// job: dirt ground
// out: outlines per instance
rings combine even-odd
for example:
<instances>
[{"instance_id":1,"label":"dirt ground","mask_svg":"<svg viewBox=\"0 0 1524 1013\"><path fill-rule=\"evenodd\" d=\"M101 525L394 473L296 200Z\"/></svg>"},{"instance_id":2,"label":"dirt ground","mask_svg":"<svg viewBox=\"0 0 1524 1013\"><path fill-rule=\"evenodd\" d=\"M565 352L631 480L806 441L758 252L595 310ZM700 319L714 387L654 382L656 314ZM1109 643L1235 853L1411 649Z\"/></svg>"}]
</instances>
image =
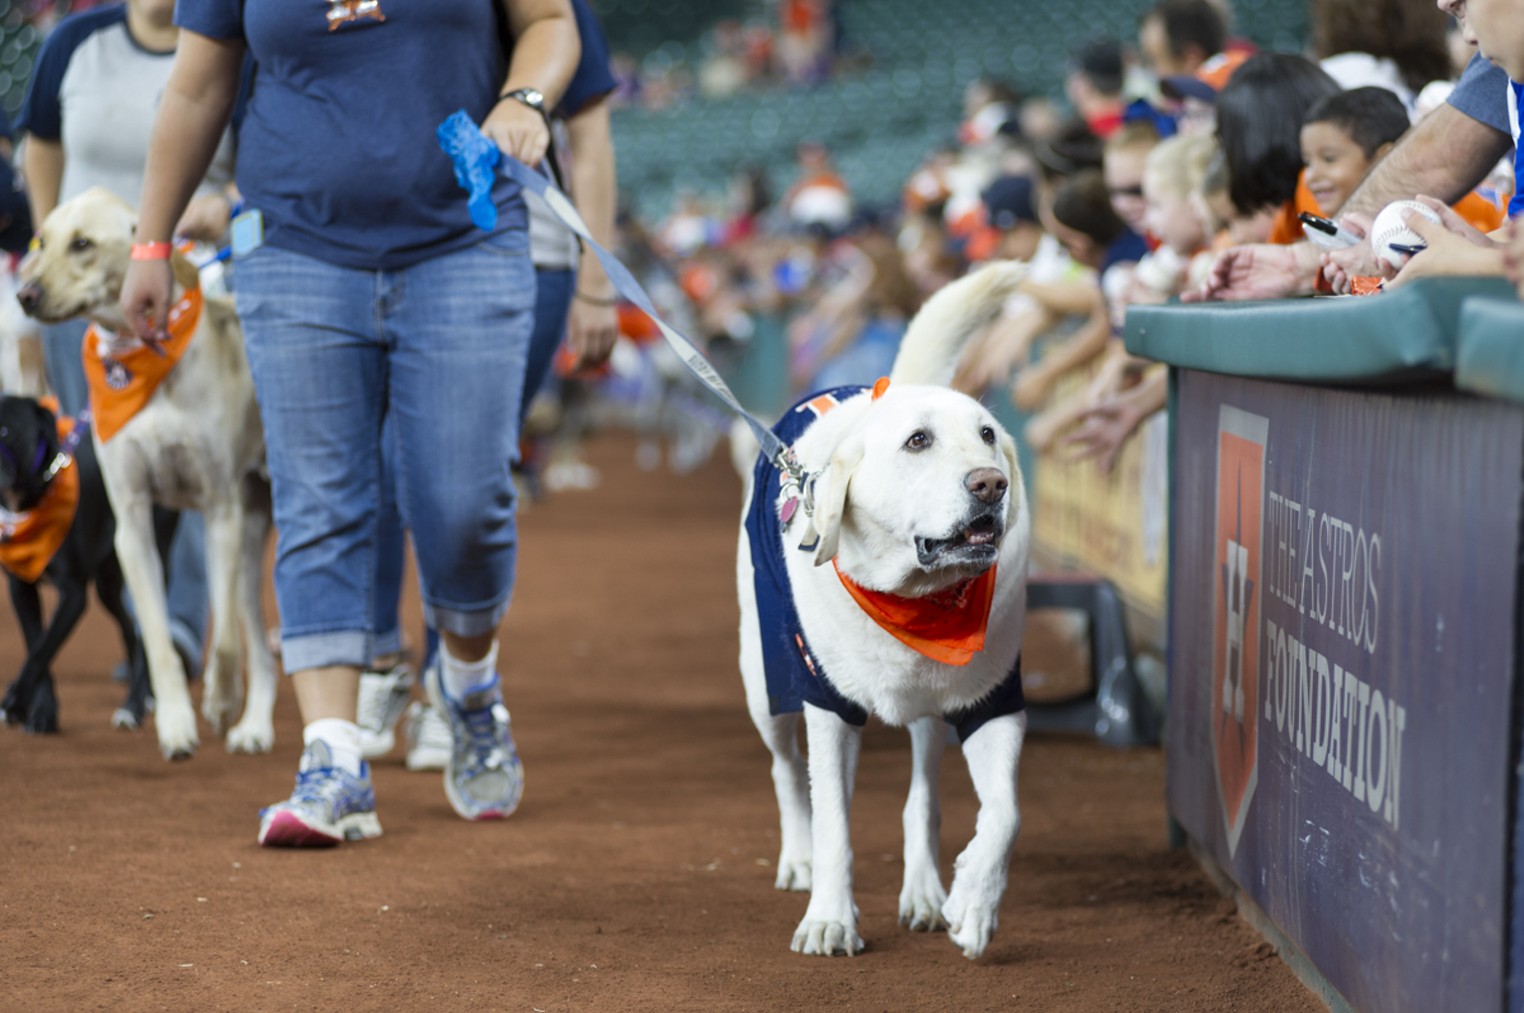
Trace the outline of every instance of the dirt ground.
<instances>
[{"instance_id":1,"label":"dirt ground","mask_svg":"<svg viewBox=\"0 0 1524 1013\"><path fill-rule=\"evenodd\" d=\"M185 764L162 762L151 734L112 731L108 719L121 691L107 676L119 643L97 607L70 641L58 665L63 733L40 738L0 728L0 1009L19 1010L471 1009L476 1010L1314 1010L1322 1007L1222 898L1186 853L1167 848L1162 752L1115 751L1081 738L1029 737L1020 777L1023 823L998 933L983 959L970 963L941 935L910 934L896 923L901 820L909 757L903 732L869 725L853 815L857 897L867 952L848 960L798 957L787 948L807 898L771 888L779 837L766 753L747 719L735 661L734 532L740 489L722 454L692 476L638 471L628 437L602 436L589 451L603 478L596 491L558 493L525 513L518 591L503 633L508 698L528 776L524 804L509 822L467 825L449 810L437 775L406 772L398 752L374 767L383 838L328 851L272 851L255 846L256 809L289 793L301 736L293 695L282 686L273 756L230 757L204 726L201 752ZM973 829L974 797L959 758L944 763L943 875ZM0 616L0 655L9 679L21 660L20 636L7 608Z\"/></svg>"}]
</instances>

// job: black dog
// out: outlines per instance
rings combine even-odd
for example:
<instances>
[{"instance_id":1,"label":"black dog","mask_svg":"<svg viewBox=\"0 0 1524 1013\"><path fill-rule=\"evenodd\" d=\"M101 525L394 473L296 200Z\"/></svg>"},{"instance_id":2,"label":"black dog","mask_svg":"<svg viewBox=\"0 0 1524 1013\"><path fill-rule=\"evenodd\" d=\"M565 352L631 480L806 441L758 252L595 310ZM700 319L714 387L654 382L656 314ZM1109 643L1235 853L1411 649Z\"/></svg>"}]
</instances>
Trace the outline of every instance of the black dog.
<instances>
[{"instance_id":1,"label":"black dog","mask_svg":"<svg viewBox=\"0 0 1524 1013\"><path fill-rule=\"evenodd\" d=\"M25 638L27 656L20 673L0 699L0 712L9 724L21 723L28 733L57 732L59 707L51 669L52 661L86 609L88 586L93 579L99 600L119 626L129 664L128 694L112 721L117 727L141 728L149 702L149 683L146 662L134 624L123 603L123 578L114 548L115 523L89 433L84 431L77 440L61 441L54 413L30 398L0 396L0 504L13 515L27 515L41 505L66 468L77 469L79 496L72 520L61 544L36 579L30 581L8 570L11 598ZM39 584L45 580L58 590L58 601L50 620L44 625Z\"/></svg>"}]
</instances>

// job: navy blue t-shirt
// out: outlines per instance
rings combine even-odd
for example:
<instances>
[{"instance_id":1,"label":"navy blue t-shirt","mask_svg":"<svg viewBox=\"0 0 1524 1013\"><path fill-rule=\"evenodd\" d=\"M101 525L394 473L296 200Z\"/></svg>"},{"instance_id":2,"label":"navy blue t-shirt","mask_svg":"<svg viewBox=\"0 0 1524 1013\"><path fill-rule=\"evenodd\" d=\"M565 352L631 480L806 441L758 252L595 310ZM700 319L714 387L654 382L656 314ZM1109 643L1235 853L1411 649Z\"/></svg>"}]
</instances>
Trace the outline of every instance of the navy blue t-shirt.
<instances>
[{"instance_id":1,"label":"navy blue t-shirt","mask_svg":"<svg viewBox=\"0 0 1524 1013\"><path fill-rule=\"evenodd\" d=\"M257 66L238 136L237 181L247 207L263 213L265 242L344 266L368 269L397 268L475 243L484 236L469 220L465 193L456 183L452 164L436 143L436 127L459 108L479 123L493 107L506 74L507 58L496 28L495 4L484 0L381 1L384 22L361 18L329 32L326 5L312 0L178 0L175 18L180 27L212 38L245 40ZM494 194L499 210L498 231L525 228L525 210L515 184L500 176Z\"/></svg>"},{"instance_id":2,"label":"navy blue t-shirt","mask_svg":"<svg viewBox=\"0 0 1524 1013\"><path fill-rule=\"evenodd\" d=\"M836 691L805 639L793 600L784 554L797 549L801 521L796 523L786 540L775 508L781 489L781 472L766 458L761 456L754 470L751 496L745 522L754 572L754 584L770 712L774 715L801 711L805 701L835 714L858 728L866 723L868 712ZM943 715L964 741L989 720L1024 709L1019 655L1011 673L983 700L966 709ZM793 405L772 430L789 447L831 406L862 394L869 389L861 386L843 386L810 396Z\"/></svg>"},{"instance_id":3,"label":"navy blue t-shirt","mask_svg":"<svg viewBox=\"0 0 1524 1013\"><path fill-rule=\"evenodd\" d=\"M586 0L571 0L581 44L581 56L573 76L554 111L554 115L560 118L570 118L590 104L612 92L618 86L610 67L609 44L600 22Z\"/></svg>"}]
</instances>

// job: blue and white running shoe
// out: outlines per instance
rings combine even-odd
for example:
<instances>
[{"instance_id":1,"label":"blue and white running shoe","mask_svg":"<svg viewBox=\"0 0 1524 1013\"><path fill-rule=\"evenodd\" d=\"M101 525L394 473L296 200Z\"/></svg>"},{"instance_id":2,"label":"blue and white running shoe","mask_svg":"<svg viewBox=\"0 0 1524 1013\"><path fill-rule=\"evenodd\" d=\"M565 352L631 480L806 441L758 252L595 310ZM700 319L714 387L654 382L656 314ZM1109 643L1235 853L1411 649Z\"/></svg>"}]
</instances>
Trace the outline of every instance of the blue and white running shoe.
<instances>
[{"instance_id":1,"label":"blue and white running shoe","mask_svg":"<svg viewBox=\"0 0 1524 1013\"><path fill-rule=\"evenodd\" d=\"M494 673L490 680L469 690L459 701L450 697L442 685L441 665L434 665L425 672L425 685L431 702L448 721L454 745L444 775L444 786L449 803L462 818L472 821L502 819L515 812L523 792L523 770L511 731L509 713L503 701L500 677Z\"/></svg>"},{"instance_id":2,"label":"blue and white running shoe","mask_svg":"<svg viewBox=\"0 0 1524 1013\"><path fill-rule=\"evenodd\" d=\"M293 792L290 799L260 810L259 844L273 847L331 847L343 842L378 837L382 831L375 810L375 798L371 783L369 763L362 763L359 777L333 765L329 747L321 740L307 746L302 756Z\"/></svg>"}]
</instances>

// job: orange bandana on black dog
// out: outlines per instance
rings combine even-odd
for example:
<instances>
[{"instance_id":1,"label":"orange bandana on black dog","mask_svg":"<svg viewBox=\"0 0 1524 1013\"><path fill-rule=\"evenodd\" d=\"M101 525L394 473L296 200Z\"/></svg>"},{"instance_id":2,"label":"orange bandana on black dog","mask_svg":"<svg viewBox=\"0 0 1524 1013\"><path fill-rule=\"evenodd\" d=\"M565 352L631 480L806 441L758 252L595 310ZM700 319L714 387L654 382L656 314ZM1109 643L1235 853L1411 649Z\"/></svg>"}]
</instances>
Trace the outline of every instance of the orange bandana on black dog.
<instances>
[{"instance_id":1,"label":"orange bandana on black dog","mask_svg":"<svg viewBox=\"0 0 1524 1013\"><path fill-rule=\"evenodd\" d=\"M994 592L996 567L992 567L981 576L954 586L938 594L922 598L906 598L864 588L843 574L833 558L832 564L842 584L867 615L894 637L928 658L956 666L966 665L983 647Z\"/></svg>"},{"instance_id":2,"label":"orange bandana on black dog","mask_svg":"<svg viewBox=\"0 0 1524 1013\"><path fill-rule=\"evenodd\" d=\"M203 307L203 295L199 288L190 288L170 310L166 327L169 336L158 351L147 345L138 345L119 355L100 356L98 327L92 323L86 334L82 353L97 433L102 443L107 442L146 405L160 384L182 357L196 329Z\"/></svg>"},{"instance_id":3,"label":"orange bandana on black dog","mask_svg":"<svg viewBox=\"0 0 1524 1013\"><path fill-rule=\"evenodd\" d=\"M79 472L71 461L59 470L50 483L42 499L30 510L9 520L0 520L0 567L27 583L36 583L66 538L74 519L79 499ZM59 417L56 422L60 441L65 442L76 424L74 419Z\"/></svg>"}]
</instances>

